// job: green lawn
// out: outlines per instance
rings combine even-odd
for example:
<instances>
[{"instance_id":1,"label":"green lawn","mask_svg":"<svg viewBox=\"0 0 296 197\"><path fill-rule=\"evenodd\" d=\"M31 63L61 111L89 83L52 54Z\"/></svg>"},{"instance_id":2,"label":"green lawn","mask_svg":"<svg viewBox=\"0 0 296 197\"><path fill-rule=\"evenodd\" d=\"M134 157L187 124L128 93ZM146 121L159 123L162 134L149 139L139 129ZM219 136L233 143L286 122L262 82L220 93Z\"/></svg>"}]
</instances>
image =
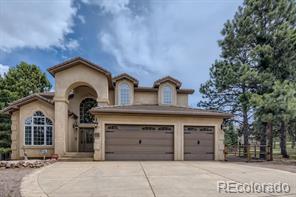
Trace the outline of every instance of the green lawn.
<instances>
[{"instance_id":1,"label":"green lawn","mask_svg":"<svg viewBox=\"0 0 296 197\"><path fill-rule=\"evenodd\" d=\"M293 150L291 147L291 142L287 142L287 150L288 154L290 157L290 159L295 159L296 161L296 148L295 146ZM274 158L281 158L280 149L279 142L276 142L275 145L274 149L273 147L273 152Z\"/></svg>"}]
</instances>

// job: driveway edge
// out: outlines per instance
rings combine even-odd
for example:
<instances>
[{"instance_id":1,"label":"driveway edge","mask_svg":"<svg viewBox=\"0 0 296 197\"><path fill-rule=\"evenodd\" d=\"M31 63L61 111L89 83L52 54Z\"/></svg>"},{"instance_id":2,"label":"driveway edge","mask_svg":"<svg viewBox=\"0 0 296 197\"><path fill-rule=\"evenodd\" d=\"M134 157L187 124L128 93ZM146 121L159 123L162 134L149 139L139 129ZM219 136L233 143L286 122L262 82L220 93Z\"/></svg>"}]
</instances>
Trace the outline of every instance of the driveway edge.
<instances>
[{"instance_id":1,"label":"driveway edge","mask_svg":"<svg viewBox=\"0 0 296 197\"><path fill-rule=\"evenodd\" d=\"M48 197L48 196L41 188L39 184L38 179L40 173L47 168L51 166L52 165L49 165L37 170L32 173L29 174L24 177L23 178L21 182L20 191L22 197Z\"/></svg>"}]
</instances>

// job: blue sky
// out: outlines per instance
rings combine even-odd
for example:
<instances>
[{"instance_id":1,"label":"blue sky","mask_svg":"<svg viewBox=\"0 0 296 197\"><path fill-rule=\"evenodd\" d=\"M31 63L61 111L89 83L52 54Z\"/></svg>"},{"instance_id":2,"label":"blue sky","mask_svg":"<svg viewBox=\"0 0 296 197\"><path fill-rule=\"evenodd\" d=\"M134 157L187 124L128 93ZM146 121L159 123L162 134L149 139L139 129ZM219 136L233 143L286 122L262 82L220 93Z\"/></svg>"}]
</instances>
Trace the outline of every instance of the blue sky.
<instances>
[{"instance_id":1,"label":"blue sky","mask_svg":"<svg viewBox=\"0 0 296 197\"><path fill-rule=\"evenodd\" d=\"M159 78L168 75L175 77L184 83L182 87L196 89L195 94L190 97L190 104L194 107L201 97L198 91L200 84L209 79L209 67L219 56L220 51L217 42L221 37L220 33L226 20L232 19L238 6L242 4L242 0L113 0L29 0L25 1L13 0L0 0L0 74L6 72L9 67L14 66L22 61L38 65L47 75L54 86L54 79L46 72L47 68L75 56L80 56L101 65L115 75L126 72L136 77L142 86L152 86L153 82Z\"/></svg>"}]
</instances>

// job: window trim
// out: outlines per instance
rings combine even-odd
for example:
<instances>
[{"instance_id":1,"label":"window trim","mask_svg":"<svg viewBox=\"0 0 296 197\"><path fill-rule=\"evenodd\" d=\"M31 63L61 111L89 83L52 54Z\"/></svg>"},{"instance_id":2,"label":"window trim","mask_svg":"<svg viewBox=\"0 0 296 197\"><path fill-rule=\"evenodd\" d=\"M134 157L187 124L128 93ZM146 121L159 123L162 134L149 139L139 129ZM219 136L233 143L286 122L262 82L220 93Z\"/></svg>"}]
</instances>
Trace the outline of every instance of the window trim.
<instances>
[{"instance_id":1,"label":"window trim","mask_svg":"<svg viewBox=\"0 0 296 197\"><path fill-rule=\"evenodd\" d=\"M26 118L24 124L24 132L23 134L24 138L23 140L24 146L29 147L50 147L54 146L54 127L53 122L51 119L44 115L45 114L41 111L35 111L32 116ZM43 135L44 139L43 144L34 144L34 127L39 127L44 129L44 133ZM30 144L26 144L26 127L30 127L31 129L31 142ZM52 142L51 144L47 144L47 127L50 127L51 129L51 142ZM41 124L34 124L34 118L44 118L44 124L40 125ZM51 125L47 124L47 119L51 121L52 124ZM32 120L30 124L26 124L27 119L28 120ZM42 114L43 115L34 115L38 112Z\"/></svg>"},{"instance_id":2,"label":"window trim","mask_svg":"<svg viewBox=\"0 0 296 197\"><path fill-rule=\"evenodd\" d=\"M162 91L162 104L165 105L173 105L174 101L173 94L174 94L173 89L174 88L170 85L167 84L163 86ZM165 93L167 87L170 91L170 101L171 101L170 103L166 103L165 100Z\"/></svg>"},{"instance_id":3,"label":"window trim","mask_svg":"<svg viewBox=\"0 0 296 197\"><path fill-rule=\"evenodd\" d=\"M132 101L131 89L130 85L126 82L123 82L118 85L119 89L118 94L118 104L121 105L125 106L127 105L131 105ZM122 91L122 86L126 86L128 90L128 102L127 104L123 104L122 101L121 93Z\"/></svg>"}]
</instances>

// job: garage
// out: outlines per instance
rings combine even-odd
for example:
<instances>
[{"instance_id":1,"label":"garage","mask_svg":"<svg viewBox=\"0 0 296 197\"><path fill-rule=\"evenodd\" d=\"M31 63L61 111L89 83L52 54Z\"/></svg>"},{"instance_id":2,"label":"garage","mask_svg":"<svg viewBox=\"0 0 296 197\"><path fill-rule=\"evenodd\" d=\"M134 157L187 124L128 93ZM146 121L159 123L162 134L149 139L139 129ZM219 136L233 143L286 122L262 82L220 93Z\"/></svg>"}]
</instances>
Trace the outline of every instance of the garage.
<instances>
[{"instance_id":1,"label":"garage","mask_svg":"<svg viewBox=\"0 0 296 197\"><path fill-rule=\"evenodd\" d=\"M128 125L107 124L105 127L105 160L174 160L174 127L167 125Z\"/></svg>"},{"instance_id":2,"label":"garage","mask_svg":"<svg viewBox=\"0 0 296 197\"><path fill-rule=\"evenodd\" d=\"M214 160L214 127L202 126L185 126L184 129L184 160Z\"/></svg>"}]
</instances>

